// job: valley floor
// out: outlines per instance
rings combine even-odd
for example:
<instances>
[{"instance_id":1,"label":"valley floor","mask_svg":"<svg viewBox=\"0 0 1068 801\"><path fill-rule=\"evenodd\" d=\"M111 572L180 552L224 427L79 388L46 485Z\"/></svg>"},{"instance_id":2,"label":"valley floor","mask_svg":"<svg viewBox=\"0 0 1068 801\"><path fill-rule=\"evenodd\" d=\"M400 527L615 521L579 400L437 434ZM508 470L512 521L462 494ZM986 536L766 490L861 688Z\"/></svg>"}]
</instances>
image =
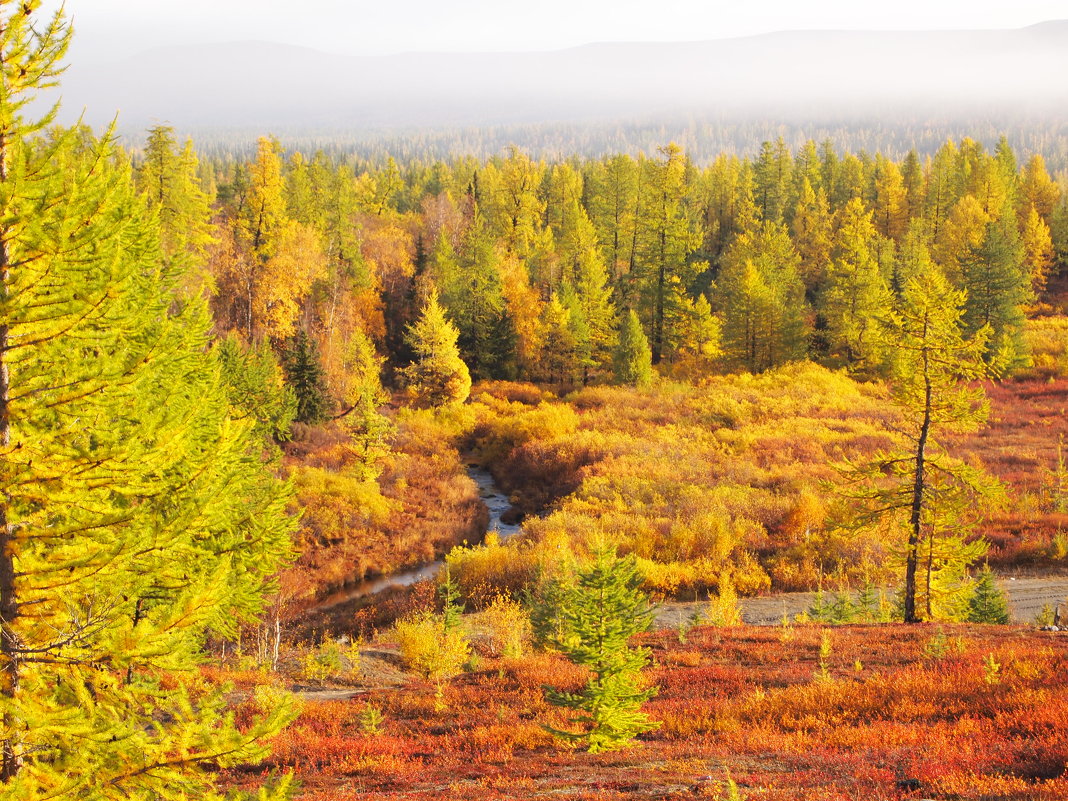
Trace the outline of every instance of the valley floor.
<instances>
[{"instance_id":1,"label":"valley floor","mask_svg":"<svg viewBox=\"0 0 1068 801\"><path fill-rule=\"evenodd\" d=\"M1068 796L1068 680L1068 635L1019 627L933 624L825 627L808 625L692 629L684 638L669 629L644 636L656 663L649 676L661 692L646 708L662 726L623 751L593 756L556 743L542 725L566 727L566 717L544 700L543 685L567 687L579 684L583 674L556 655L536 654L513 660L484 658L480 668L448 683L438 699L433 686L417 681L337 700L307 701L300 719L277 739L266 770L294 770L306 801L346 801L388 799L517 799L728 798L726 778L736 780L743 798L782 801L898 799L1062 799ZM378 733L367 732L365 711L371 705L383 713ZM240 785L249 775L231 774L229 782ZM821 657L825 635L831 645Z\"/></svg>"}]
</instances>

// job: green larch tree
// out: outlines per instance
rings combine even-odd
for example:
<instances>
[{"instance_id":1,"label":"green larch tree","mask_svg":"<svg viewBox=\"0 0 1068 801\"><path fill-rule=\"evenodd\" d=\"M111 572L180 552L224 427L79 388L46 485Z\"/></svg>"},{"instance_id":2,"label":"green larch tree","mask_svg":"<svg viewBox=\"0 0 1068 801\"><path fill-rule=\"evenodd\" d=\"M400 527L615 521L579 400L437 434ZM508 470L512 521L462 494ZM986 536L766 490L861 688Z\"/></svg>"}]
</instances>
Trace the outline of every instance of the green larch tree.
<instances>
[{"instance_id":1,"label":"green larch tree","mask_svg":"<svg viewBox=\"0 0 1068 801\"><path fill-rule=\"evenodd\" d=\"M783 220L789 202L789 187L792 179L793 163L789 150L780 136L775 143L768 141L763 142L757 159L754 165L754 198L763 221L778 223Z\"/></svg>"},{"instance_id":2,"label":"green larch tree","mask_svg":"<svg viewBox=\"0 0 1068 801\"><path fill-rule=\"evenodd\" d=\"M578 365L577 343L573 331L571 318L572 312L553 294L548 302L543 308L540 321L541 335L541 349L539 357L538 372L540 380L561 388L568 388L572 386Z\"/></svg>"},{"instance_id":3,"label":"green larch tree","mask_svg":"<svg viewBox=\"0 0 1068 801\"><path fill-rule=\"evenodd\" d=\"M687 160L681 148L673 143L659 149L661 159L644 161L643 166L647 176L642 205L636 220L641 245L635 271L631 276L641 303L642 315L649 323L653 363L657 364L664 356L667 342L672 338L670 327L678 311L678 301L684 296L695 276L695 271L687 259L701 241L687 203Z\"/></svg>"},{"instance_id":4,"label":"green larch tree","mask_svg":"<svg viewBox=\"0 0 1068 801\"><path fill-rule=\"evenodd\" d=\"M200 291L207 278L205 272L208 248L214 242L214 227L211 222L213 198L201 189L198 177L199 162L190 140L179 150L172 127L155 125L149 132L142 163L137 172L138 187L144 193L149 207L159 215L161 245L167 258L180 260L195 285L188 287L191 292Z\"/></svg>"},{"instance_id":5,"label":"green larch tree","mask_svg":"<svg viewBox=\"0 0 1068 801\"><path fill-rule=\"evenodd\" d=\"M609 157L591 166L586 181L586 207L597 234L598 240L613 282L618 286L621 279L632 268L634 260L633 249L639 178L638 166L634 159L627 155L622 154Z\"/></svg>"},{"instance_id":6,"label":"green larch tree","mask_svg":"<svg viewBox=\"0 0 1068 801\"><path fill-rule=\"evenodd\" d=\"M846 365L854 369L872 369L880 360L880 354L875 346L877 319L890 304L890 292L882 274L874 251L877 234L872 221L872 213L866 210L859 199L853 199L839 212L833 260L827 274L826 287L821 298L820 311L826 321L831 347L840 354Z\"/></svg>"},{"instance_id":7,"label":"green larch tree","mask_svg":"<svg viewBox=\"0 0 1068 801\"><path fill-rule=\"evenodd\" d=\"M269 343L246 345L232 332L216 344L216 353L231 406L231 417L236 420L248 420L253 422L255 431L269 451L274 451L273 444L287 441L290 436L290 427L297 411L296 397L285 383L284 373Z\"/></svg>"},{"instance_id":8,"label":"green larch tree","mask_svg":"<svg viewBox=\"0 0 1068 801\"><path fill-rule=\"evenodd\" d=\"M987 327L966 338L963 325L966 292L955 290L939 271L933 270L907 279L898 302L883 321L883 349L891 355L891 387L894 400L902 410L905 447L880 455L850 471L856 483L847 491L854 500L854 525L879 527L895 539L900 531L903 537L904 580L902 590L902 610L905 623L940 614L938 595L960 599L960 584L968 563L981 555L982 548L970 545L965 534L981 500L996 493L996 484L980 471L951 457L943 443L944 435L975 430L984 423L988 411L984 392L972 383L991 374L984 357L991 332ZM921 583L921 566L926 577Z\"/></svg>"},{"instance_id":9,"label":"green larch tree","mask_svg":"<svg viewBox=\"0 0 1068 801\"><path fill-rule=\"evenodd\" d=\"M833 246L833 219L825 196L822 191L815 191L806 178L802 184L797 204L792 215L791 230L793 241L800 257L800 274L810 299L814 299L825 280Z\"/></svg>"},{"instance_id":10,"label":"green larch tree","mask_svg":"<svg viewBox=\"0 0 1068 801\"><path fill-rule=\"evenodd\" d=\"M288 706L269 703L266 715L236 726L224 694L204 683L195 669L208 635L228 637L257 614L271 577L287 559L293 522L283 514L288 494L266 469L252 422L235 422L216 358L207 346L209 320L202 300L177 296L183 275L163 253L155 220L112 142L79 129L38 135L53 119L26 117L34 93L54 83L70 36L61 14L42 24L34 21L39 1L0 2L0 528L0 796L12 799L215 799L213 769L254 761L265 753L264 742L291 716Z\"/></svg>"},{"instance_id":11,"label":"green larch tree","mask_svg":"<svg viewBox=\"0 0 1068 801\"><path fill-rule=\"evenodd\" d=\"M761 372L783 363L805 357L808 348L809 330L803 283L798 275L799 257L783 225L763 223L755 229L741 234L725 255L723 265L717 281L713 300L723 319L722 335L724 352L729 361L753 372Z\"/></svg>"},{"instance_id":12,"label":"green larch tree","mask_svg":"<svg viewBox=\"0 0 1068 801\"><path fill-rule=\"evenodd\" d=\"M1001 219L987 223L980 246L968 250L959 263L960 285L967 293L964 316L965 331L970 334L989 327L991 334L987 356L998 373L1008 371L1027 363L1029 356L1023 334L1025 319L1024 306L1032 301L1031 279L1024 265L1024 254L1014 219Z\"/></svg>"},{"instance_id":13,"label":"green larch tree","mask_svg":"<svg viewBox=\"0 0 1068 801\"><path fill-rule=\"evenodd\" d=\"M416 357L412 364L401 371L409 397L417 406L438 407L464 402L470 394L471 378L467 367L461 358L457 342L459 333L455 326L447 319L435 292L432 292L419 318L408 328L408 342Z\"/></svg>"},{"instance_id":14,"label":"green larch tree","mask_svg":"<svg viewBox=\"0 0 1068 801\"><path fill-rule=\"evenodd\" d=\"M380 410L390 400L381 383L382 358L378 356L371 340L363 331L356 329L344 349L341 374L344 378L344 385L336 388L335 393L343 407L338 416L349 436L359 459L362 477L366 479L377 477L381 458L388 452L389 441L395 430L393 423Z\"/></svg>"}]
</instances>

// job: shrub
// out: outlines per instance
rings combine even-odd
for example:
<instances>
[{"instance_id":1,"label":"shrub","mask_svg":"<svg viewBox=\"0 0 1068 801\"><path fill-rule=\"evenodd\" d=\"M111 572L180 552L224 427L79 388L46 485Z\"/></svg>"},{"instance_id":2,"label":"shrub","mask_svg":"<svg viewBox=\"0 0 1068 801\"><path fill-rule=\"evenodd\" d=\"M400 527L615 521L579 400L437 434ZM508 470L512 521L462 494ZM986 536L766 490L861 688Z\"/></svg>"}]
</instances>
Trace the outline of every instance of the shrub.
<instances>
[{"instance_id":1,"label":"shrub","mask_svg":"<svg viewBox=\"0 0 1068 801\"><path fill-rule=\"evenodd\" d=\"M532 635L530 616L519 602L503 596L496 596L479 618L487 633L491 656L517 659L523 656L529 647Z\"/></svg>"},{"instance_id":2,"label":"shrub","mask_svg":"<svg viewBox=\"0 0 1068 801\"><path fill-rule=\"evenodd\" d=\"M347 646L335 641L329 640L322 643L319 647L308 652L303 656L302 665L304 676L311 681L320 682L330 679L344 678L356 678L359 674L359 654L360 642L356 641Z\"/></svg>"},{"instance_id":3,"label":"shrub","mask_svg":"<svg viewBox=\"0 0 1068 801\"><path fill-rule=\"evenodd\" d=\"M725 575L720 579L718 593L709 599L705 620L709 625L718 626L736 626L742 622L738 599L733 583L729 575Z\"/></svg>"},{"instance_id":4,"label":"shrub","mask_svg":"<svg viewBox=\"0 0 1068 801\"><path fill-rule=\"evenodd\" d=\"M470 642L460 627L446 627L441 616L428 612L422 612L397 622L395 632L402 660L408 668L426 678L439 684L461 673L471 654Z\"/></svg>"}]
</instances>

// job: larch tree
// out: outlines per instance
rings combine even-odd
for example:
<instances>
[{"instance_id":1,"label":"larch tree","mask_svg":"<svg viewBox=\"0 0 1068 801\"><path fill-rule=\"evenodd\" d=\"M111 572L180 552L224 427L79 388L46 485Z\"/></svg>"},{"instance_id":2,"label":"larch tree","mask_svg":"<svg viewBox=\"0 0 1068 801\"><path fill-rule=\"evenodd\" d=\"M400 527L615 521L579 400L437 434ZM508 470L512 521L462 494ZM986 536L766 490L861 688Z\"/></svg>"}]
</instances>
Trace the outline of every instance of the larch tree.
<instances>
[{"instance_id":1,"label":"larch tree","mask_svg":"<svg viewBox=\"0 0 1068 801\"><path fill-rule=\"evenodd\" d=\"M1048 277L1054 262L1054 249L1050 228L1032 205L1028 210L1026 215L1021 221L1021 244L1023 248L1024 266L1029 275L1033 292L1038 295L1045 287Z\"/></svg>"},{"instance_id":2,"label":"larch tree","mask_svg":"<svg viewBox=\"0 0 1068 801\"><path fill-rule=\"evenodd\" d=\"M243 243L251 254L247 261L247 269L243 272L244 284L241 288L245 306L244 334L250 340L260 335L260 314L264 309L264 293L261 285L264 281L265 265L277 254L279 242L285 230L293 231L286 214L280 145L274 140L262 136L258 143L257 155L249 170L250 182L240 222Z\"/></svg>"},{"instance_id":3,"label":"larch tree","mask_svg":"<svg viewBox=\"0 0 1068 801\"><path fill-rule=\"evenodd\" d=\"M387 453L389 440L395 429L391 421L380 412L381 408L390 400L381 383L382 358L378 356L370 339L365 333L357 329L345 347L342 362L343 384L334 392L344 406L339 416L357 454L362 478L378 477L380 458Z\"/></svg>"},{"instance_id":4,"label":"larch tree","mask_svg":"<svg viewBox=\"0 0 1068 801\"><path fill-rule=\"evenodd\" d=\"M591 166L586 182L586 209L595 228L602 252L612 280L618 285L621 278L633 267L634 218L637 205L639 178L637 162L628 155L621 154L609 157Z\"/></svg>"},{"instance_id":5,"label":"larch tree","mask_svg":"<svg viewBox=\"0 0 1068 801\"><path fill-rule=\"evenodd\" d=\"M828 272L825 291L822 296L820 309L827 323L831 346L840 354L846 365L853 369L869 369L880 360L875 343L876 319L890 304L890 292L881 272L874 250L877 234L872 221L872 213L866 210L859 199L853 199L839 212L838 227L835 237L834 257Z\"/></svg>"},{"instance_id":6,"label":"larch tree","mask_svg":"<svg viewBox=\"0 0 1068 801\"><path fill-rule=\"evenodd\" d=\"M142 163L137 173L138 186L145 195L149 207L159 215L161 244L166 258L181 260L194 284L188 287L189 292L201 291L207 278L205 272L208 249L214 241L214 227L211 222L213 198L201 189L198 177L199 162L190 140L179 150L171 127L155 125L149 132Z\"/></svg>"},{"instance_id":7,"label":"larch tree","mask_svg":"<svg viewBox=\"0 0 1068 801\"><path fill-rule=\"evenodd\" d=\"M408 329L408 341L416 357L412 364L401 371L410 398L417 406L438 407L464 402L470 394L471 380L469 370L461 358L457 342L459 332L447 318L438 300L436 292L432 292L420 316Z\"/></svg>"},{"instance_id":8,"label":"larch tree","mask_svg":"<svg viewBox=\"0 0 1068 801\"><path fill-rule=\"evenodd\" d=\"M792 238L800 257L800 274L810 299L814 299L816 292L824 282L829 264L833 245L833 221L825 195L822 190L815 191L806 177L802 183L798 200L794 210L791 225Z\"/></svg>"},{"instance_id":9,"label":"larch tree","mask_svg":"<svg viewBox=\"0 0 1068 801\"><path fill-rule=\"evenodd\" d=\"M789 361L803 358L807 353L809 334L803 285L798 275L799 257L783 225L764 223L738 237L726 254L716 286L714 301L723 318L723 349L728 359L752 372L760 372Z\"/></svg>"},{"instance_id":10,"label":"larch tree","mask_svg":"<svg viewBox=\"0 0 1068 801\"><path fill-rule=\"evenodd\" d=\"M642 316L650 321L650 339L653 363L657 364L664 356L679 302L695 276L687 259L701 241L686 204L687 186L687 160L681 148L673 143L659 149L661 159L643 162L647 186L636 222L640 246L635 274L631 276L636 285L642 305Z\"/></svg>"},{"instance_id":11,"label":"larch tree","mask_svg":"<svg viewBox=\"0 0 1068 801\"><path fill-rule=\"evenodd\" d=\"M572 311L562 304L555 293L543 308L540 322L541 334L541 348L538 373L540 380L561 388L568 388L572 386L578 365L577 354L577 342L571 326Z\"/></svg>"},{"instance_id":12,"label":"larch tree","mask_svg":"<svg viewBox=\"0 0 1068 801\"><path fill-rule=\"evenodd\" d=\"M214 799L212 769L256 760L265 753L263 742L291 716L288 706L269 703L267 714L237 726L222 692L205 685L195 669L207 636L229 636L258 613L271 576L287 558L293 522L283 514L288 494L265 468L252 423L234 422L217 360L207 347L209 319L202 301L176 295L183 276L162 253L156 223L108 136L98 140L85 131L50 129L53 114L28 119L27 106L37 91L55 83L70 35L60 13L42 26L33 21L40 1L0 3L0 531L0 794L9 799Z\"/></svg>"},{"instance_id":13,"label":"larch tree","mask_svg":"<svg viewBox=\"0 0 1068 801\"><path fill-rule=\"evenodd\" d=\"M1019 205L1018 216L1023 217L1032 205L1041 217L1048 222L1061 196L1060 186L1050 177L1041 154L1035 154L1028 161L1021 172L1017 197Z\"/></svg>"},{"instance_id":14,"label":"larch tree","mask_svg":"<svg viewBox=\"0 0 1068 801\"><path fill-rule=\"evenodd\" d=\"M783 140L780 136L775 143L768 141L763 142L757 159L754 166L754 198L763 220L769 222L777 223L782 221L788 205L788 187L791 181L793 169L793 160Z\"/></svg>"},{"instance_id":15,"label":"larch tree","mask_svg":"<svg viewBox=\"0 0 1068 801\"><path fill-rule=\"evenodd\" d=\"M987 418L986 394L972 383L991 374L984 357L991 332L986 326L967 338L963 323L966 293L953 288L937 269L907 279L898 303L884 318L882 329L884 351L892 355L890 381L894 400L903 413L904 448L881 454L850 471L854 483L846 491L854 502L855 526L880 528L903 536L904 580L902 590L902 612L905 623L938 616L944 606L959 606L961 585L967 565L982 554L984 548L969 541L966 533L981 499L996 494L996 484L978 470L951 457L943 443L943 435L976 430Z\"/></svg>"},{"instance_id":16,"label":"larch tree","mask_svg":"<svg viewBox=\"0 0 1068 801\"><path fill-rule=\"evenodd\" d=\"M1023 333L1025 319L1024 306L1032 301L1031 279L1024 265L1024 254L1014 219L1004 218L987 223L980 245L970 249L958 263L960 286L967 292L964 316L966 332L970 334L988 326L991 332L987 356L999 372L1009 371L1026 363L1029 356Z\"/></svg>"}]
</instances>

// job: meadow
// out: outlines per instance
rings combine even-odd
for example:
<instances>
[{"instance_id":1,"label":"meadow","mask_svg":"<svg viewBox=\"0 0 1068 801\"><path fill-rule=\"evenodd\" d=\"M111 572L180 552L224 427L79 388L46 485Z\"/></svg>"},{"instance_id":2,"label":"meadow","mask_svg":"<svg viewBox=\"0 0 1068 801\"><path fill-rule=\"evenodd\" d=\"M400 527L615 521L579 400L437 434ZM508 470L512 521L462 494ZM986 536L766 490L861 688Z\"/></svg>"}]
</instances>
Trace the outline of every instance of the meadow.
<instances>
[{"instance_id":1,"label":"meadow","mask_svg":"<svg viewBox=\"0 0 1068 801\"><path fill-rule=\"evenodd\" d=\"M380 799L506 799L729 798L728 777L736 783L740 797L788 801L931 798L960 799L1062 799L1068 792L1063 772L1068 756L1068 636L1018 627L941 625L824 627L792 624L779 627L704 627L690 630L684 644L673 630L642 635L656 662L646 677L661 689L645 708L661 726L623 750L594 756L557 743L542 726L562 724L561 710L546 703L542 685L578 686L583 671L554 654L535 653L511 659L490 656L484 644L479 666L447 685L440 705L431 684L414 678L399 687L372 687L350 700L306 701L299 720L274 740L272 757L252 774L234 770L226 775L227 785L242 785L279 771L295 771L304 801L350 801ZM380 713L376 726L368 726L368 708Z\"/></svg>"}]
</instances>

